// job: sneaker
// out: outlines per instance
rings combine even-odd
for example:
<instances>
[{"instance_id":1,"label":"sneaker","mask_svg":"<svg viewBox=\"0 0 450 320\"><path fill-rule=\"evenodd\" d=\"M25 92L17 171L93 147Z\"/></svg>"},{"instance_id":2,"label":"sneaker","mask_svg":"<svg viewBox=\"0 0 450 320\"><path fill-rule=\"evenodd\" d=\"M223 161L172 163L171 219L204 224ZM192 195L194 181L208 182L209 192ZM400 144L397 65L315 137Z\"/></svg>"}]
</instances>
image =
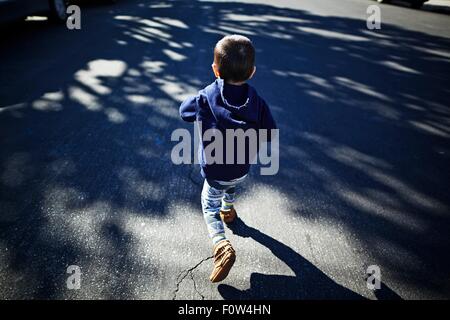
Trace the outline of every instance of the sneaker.
<instances>
[{"instance_id":1,"label":"sneaker","mask_svg":"<svg viewBox=\"0 0 450 320\"><path fill-rule=\"evenodd\" d=\"M225 279L227 276L234 263L236 258L235 252L229 240L223 240L216 244L214 251L214 268L210 276L210 282L219 282Z\"/></svg>"},{"instance_id":2,"label":"sneaker","mask_svg":"<svg viewBox=\"0 0 450 320\"><path fill-rule=\"evenodd\" d=\"M237 216L237 214L234 208L233 207L229 210L220 210L220 217L224 223L229 224L230 224L234 221Z\"/></svg>"}]
</instances>

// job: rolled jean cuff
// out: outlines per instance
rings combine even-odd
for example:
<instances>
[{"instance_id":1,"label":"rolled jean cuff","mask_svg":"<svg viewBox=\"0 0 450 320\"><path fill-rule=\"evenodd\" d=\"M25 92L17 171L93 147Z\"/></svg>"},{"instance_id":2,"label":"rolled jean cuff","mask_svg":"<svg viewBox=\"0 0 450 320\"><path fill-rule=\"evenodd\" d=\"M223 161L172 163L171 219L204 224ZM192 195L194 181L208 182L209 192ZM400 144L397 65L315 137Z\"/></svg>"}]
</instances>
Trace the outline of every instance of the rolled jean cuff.
<instances>
[{"instance_id":1,"label":"rolled jean cuff","mask_svg":"<svg viewBox=\"0 0 450 320\"><path fill-rule=\"evenodd\" d=\"M223 240L226 240L226 237L224 233L222 234L218 234L214 235L212 239L214 245L215 244L216 244Z\"/></svg>"}]
</instances>

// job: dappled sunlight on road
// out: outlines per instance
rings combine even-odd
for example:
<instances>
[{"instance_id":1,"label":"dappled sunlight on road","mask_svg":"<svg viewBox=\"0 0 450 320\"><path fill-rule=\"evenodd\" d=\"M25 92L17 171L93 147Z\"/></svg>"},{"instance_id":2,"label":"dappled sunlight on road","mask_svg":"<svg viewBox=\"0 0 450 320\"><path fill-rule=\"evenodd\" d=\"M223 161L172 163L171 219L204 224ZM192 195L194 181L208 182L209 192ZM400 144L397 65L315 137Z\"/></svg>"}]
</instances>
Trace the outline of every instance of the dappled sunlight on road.
<instances>
[{"instance_id":1,"label":"dappled sunlight on road","mask_svg":"<svg viewBox=\"0 0 450 320\"><path fill-rule=\"evenodd\" d=\"M193 129L179 119L178 104L212 81L212 48L221 35L238 32L251 37L257 49L257 74L251 81L268 102L281 130L280 171L277 176L252 176L237 206L246 224L258 230L254 240L231 235L241 256L230 277L242 294L258 294L262 286L251 289L255 278L269 276L266 286L275 294L288 279L297 298L311 298L315 279L335 295L373 297L359 278L369 262L387 267L386 280L412 290L411 297L446 295L439 279L448 272L450 262L436 260L437 254L448 247L448 174L450 123L450 110L448 105L449 39L388 25L379 32L368 31L360 19L319 15L306 11L259 4L202 1L156 2L131 1L87 17L81 31L67 35L65 31L44 26L22 30L17 41L0 55L6 62L0 70L11 79L1 80L0 124L2 152L0 156L0 246L9 248L4 277L0 277L0 287L12 287L18 278L17 291L0 292L3 297L69 298L78 297L171 298L174 281L168 274L180 272L205 257L198 250L209 253L210 247L202 220L199 200L200 180L197 167L172 165L170 133L180 127ZM78 296L63 289L64 275L48 273L78 261L96 284ZM199 268L197 282L206 298L224 298L207 282L208 264ZM280 260L290 258L304 266L311 279L303 280L300 270L285 262L279 271ZM179 297L198 299L200 294L191 285L183 287ZM265 244L283 250L278 258ZM434 270L433 280L427 279L426 268ZM26 51L28 42L35 44L34 51ZM37 284L31 292L23 283ZM49 40L54 34L59 41L58 46ZM40 34L39 46L33 40L36 34ZM248 270L256 258L255 270ZM40 252L39 260L30 253ZM14 49L22 54L13 58Z\"/></svg>"}]
</instances>

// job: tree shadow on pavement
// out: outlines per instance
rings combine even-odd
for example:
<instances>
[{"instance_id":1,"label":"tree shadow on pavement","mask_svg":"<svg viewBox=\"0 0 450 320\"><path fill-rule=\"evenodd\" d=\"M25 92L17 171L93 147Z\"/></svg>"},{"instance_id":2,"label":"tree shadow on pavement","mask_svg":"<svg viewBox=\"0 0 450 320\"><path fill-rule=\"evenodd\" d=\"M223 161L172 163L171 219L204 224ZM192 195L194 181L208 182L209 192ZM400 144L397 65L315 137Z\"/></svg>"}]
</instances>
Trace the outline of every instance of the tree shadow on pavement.
<instances>
[{"instance_id":1,"label":"tree shadow on pavement","mask_svg":"<svg viewBox=\"0 0 450 320\"><path fill-rule=\"evenodd\" d=\"M251 274L250 281L250 288L246 290L240 290L228 285L222 284L218 286L218 291L224 299L238 300L245 299L318 299L365 299L364 297L343 286L338 284L310 262L288 246L260 231L247 225L242 219L238 218L234 223L229 226L233 233L242 237L249 237L269 249L276 257L282 261L294 272L295 276L275 275L271 275L256 273Z\"/></svg>"},{"instance_id":2,"label":"tree shadow on pavement","mask_svg":"<svg viewBox=\"0 0 450 320\"><path fill-rule=\"evenodd\" d=\"M0 259L0 297L58 298L80 296L64 289L66 265L79 263L86 275L84 297L104 297L120 291L122 297L144 296L145 289L124 277L114 279L114 274L142 274L150 270L166 270L167 262L157 257L171 245L161 232L174 235L192 233L166 221L175 217L174 204L182 203L201 214L199 203L199 186L192 181L193 166L175 166L170 162L171 134L174 129L189 127L178 118L179 101L213 81L210 65L214 43L229 32L247 34L257 47L257 73L252 82L271 107L281 130L280 171L277 176L253 178L255 182L265 185L299 204L300 208L292 211L296 218L317 218L344 227L352 237L351 245L396 274L407 275L402 281L444 296L448 291L440 279L447 279L450 261L443 253L449 249L448 206L450 111L448 107L449 39L387 24L378 32L367 31L364 20L337 16L323 16L306 11L260 4L202 1L170 1L150 2L134 0L104 7L89 4L82 21L82 31L70 31L42 22L25 23L13 32L0 26L4 46L0 52ZM298 273L295 278L255 275L257 282L264 277L268 287L279 288L272 280L283 281L318 296L308 278L347 296L351 295L295 252L266 235L253 231L254 239L265 244ZM173 241L172 251L181 250L178 241Z\"/></svg>"}]
</instances>

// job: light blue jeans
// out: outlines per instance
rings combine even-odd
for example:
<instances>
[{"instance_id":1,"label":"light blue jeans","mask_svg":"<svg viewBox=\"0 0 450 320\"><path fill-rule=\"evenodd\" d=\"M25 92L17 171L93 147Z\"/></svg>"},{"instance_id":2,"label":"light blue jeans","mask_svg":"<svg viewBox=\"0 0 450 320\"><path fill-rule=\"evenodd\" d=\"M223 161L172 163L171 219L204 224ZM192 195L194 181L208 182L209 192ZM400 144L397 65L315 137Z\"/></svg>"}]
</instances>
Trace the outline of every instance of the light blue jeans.
<instances>
[{"instance_id":1,"label":"light blue jeans","mask_svg":"<svg viewBox=\"0 0 450 320\"><path fill-rule=\"evenodd\" d=\"M212 240L214 244L226 239L224 225L219 215L219 210L230 210L234 204L236 196L236 187L247 177L246 176L230 181L225 181L209 180L205 179L201 196L201 201L204 219L206 223L209 236Z\"/></svg>"}]
</instances>

